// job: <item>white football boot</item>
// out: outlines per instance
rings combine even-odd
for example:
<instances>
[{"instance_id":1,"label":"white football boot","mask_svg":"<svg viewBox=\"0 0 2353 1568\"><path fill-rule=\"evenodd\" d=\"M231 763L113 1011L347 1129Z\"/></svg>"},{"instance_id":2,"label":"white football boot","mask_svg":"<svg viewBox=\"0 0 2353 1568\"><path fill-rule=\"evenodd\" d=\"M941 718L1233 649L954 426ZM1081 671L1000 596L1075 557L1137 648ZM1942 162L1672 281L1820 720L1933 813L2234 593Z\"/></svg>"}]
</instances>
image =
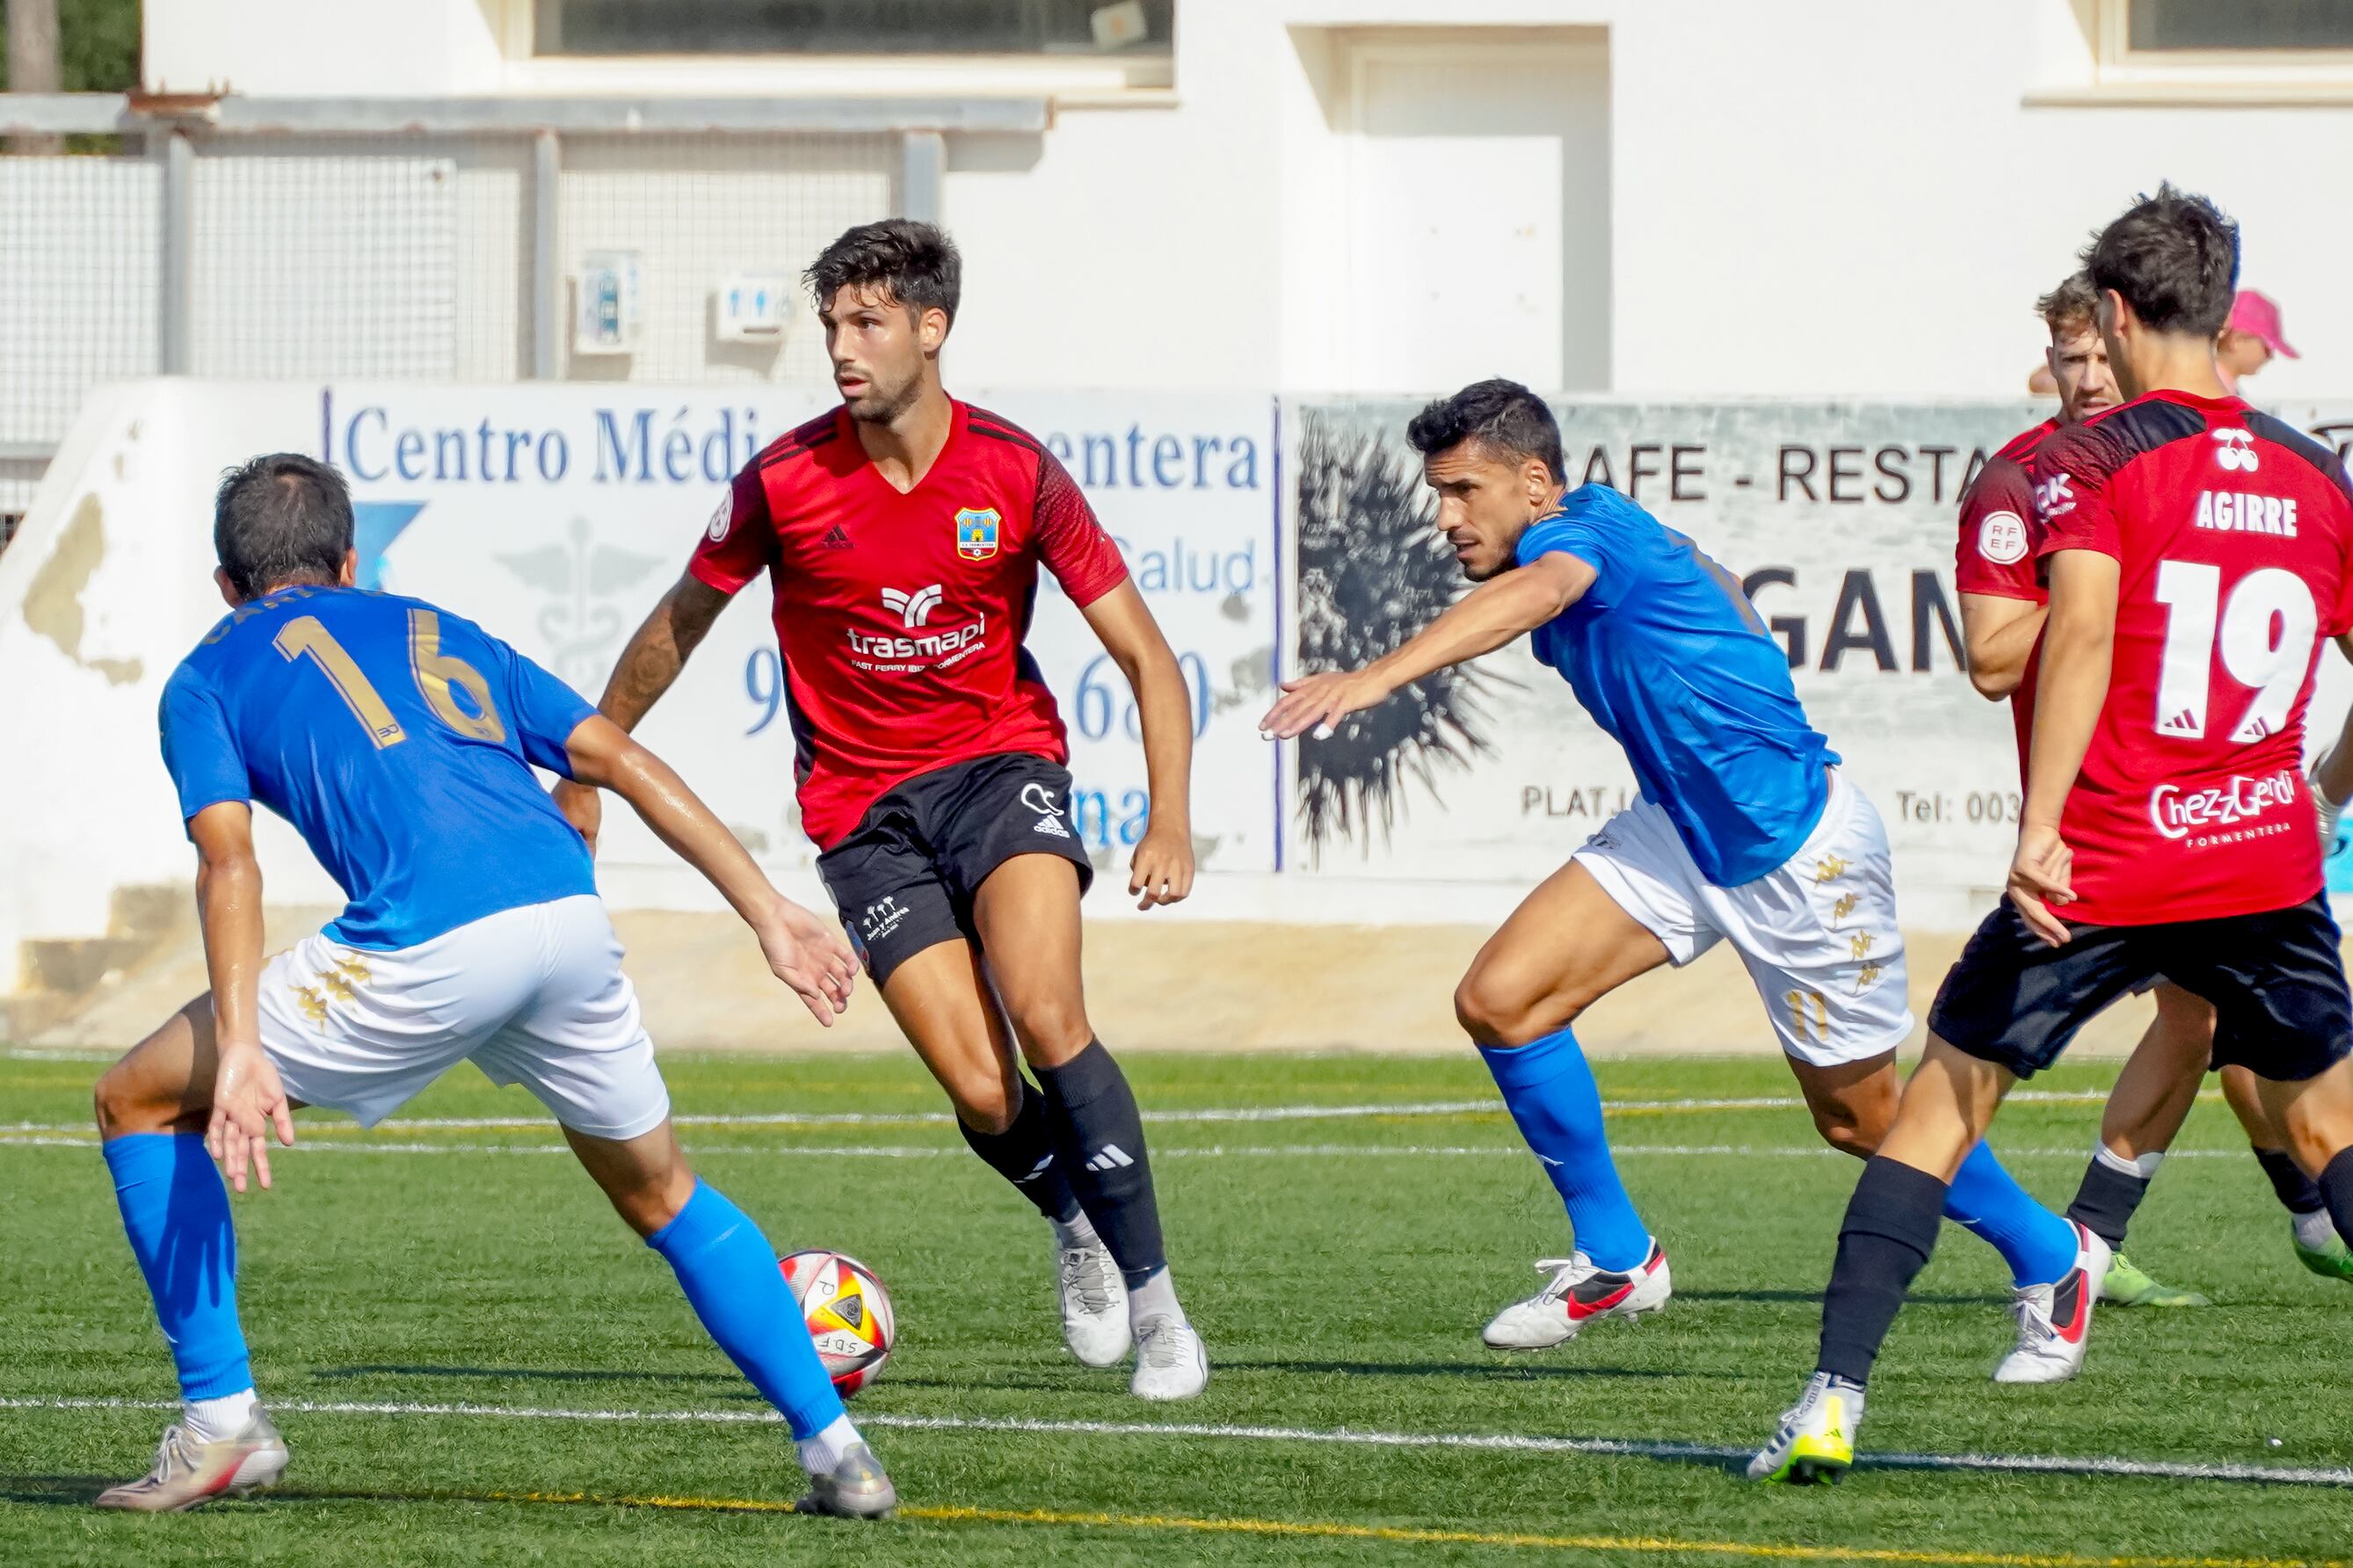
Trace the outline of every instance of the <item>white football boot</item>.
<instances>
[{"instance_id":1,"label":"white football boot","mask_svg":"<svg viewBox=\"0 0 2353 1568\"><path fill-rule=\"evenodd\" d=\"M1864 1409L1865 1394L1862 1387L1818 1370L1809 1381L1797 1405L1785 1413L1775 1435L1746 1467L1746 1478L1753 1481L1792 1484L1837 1483L1853 1463L1853 1438Z\"/></svg>"},{"instance_id":2,"label":"white football boot","mask_svg":"<svg viewBox=\"0 0 2353 1568\"><path fill-rule=\"evenodd\" d=\"M1535 1268L1553 1274L1549 1281L1535 1296L1506 1307L1490 1321L1482 1336L1492 1349L1533 1350L1553 1347L1576 1336L1588 1323L1603 1318L1633 1318L1662 1309L1672 1295L1671 1274L1664 1253L1653 1238L1647 1259L1631 1272L1599 1269L1582 1251L1568 1259L1539 1260Z\"/></svg>"},{"instance_id":3,"label":"white football boot","mask_svg":"<svg viewBox=\"0 0 2353 1568\"><path fill-rule=\"evenodd\" d=\"M223 1495L240 1497L275 1484L282 1477L290 1459L289 1448L268 1415L257 1407L245 1429L233 1438L212 1442L199 1441L175 1422L162 1438L153 1469L145 1477L107 1489L93 1500L101 1509L159 1512L189 1510Z\"/></svg>"},{"instance_id":4,"label":"white football boot","mask_svg":"<svg viewBox=\"0 0 2353 1568\"><path fill-rule=\"evenodd\" d=\"M1187 1400L1203 1393L1210 1369L1200 1336L1188 1321L1179 1316L1157 1315L1145 1318L1134 1327L1136 1363L1130 1389L1135 1397L1156 1401Z\"/></svg>"},{"instance_id":5,"label":"white football boot","mask_svg":"<svg viewBox=\"0 0 2353 1568\"><path fill-rule=\"evenodd\" d=\"M864 1441L852 1443L831 1472L809 1475L810 1489L794 1507L797 1513L856 1519L888 1519L899 1501L893 1485Z\"/></svg>"},{"instance_id":6,"label":"white football boot","mask_svg":"<svg viewBox=\"0 0 2353 1568\"><path fill-rule=\"evenodd\" d=\"M2017 1288L2012 1310L2018 1320L2017 1346L1997 1365L1992 1379L1999 1384L2046 1384L2068 1381L2079 1373L2084 1359L2093 1311L2112 1253L2107 1242L2072 1220L2079 1242L2075 1264L2055 1283Z\"/></svg>"},{"instance_id":7,"label":"white football boot","mask_svg":"<svg viewBox=\"0 0 2353 1568\"><path fill-rule=\"evenodd\" d=\"M1085 1366L1103 1369L1121 1363L1132 1348L1128 1298L1123 1277L1106 1247L1099 1239L1082 1246L1063 1246L1058 1230L1057 1258L1060 1303L1063 1338L1072 1355Z\"/></svg>"}]
</instances>

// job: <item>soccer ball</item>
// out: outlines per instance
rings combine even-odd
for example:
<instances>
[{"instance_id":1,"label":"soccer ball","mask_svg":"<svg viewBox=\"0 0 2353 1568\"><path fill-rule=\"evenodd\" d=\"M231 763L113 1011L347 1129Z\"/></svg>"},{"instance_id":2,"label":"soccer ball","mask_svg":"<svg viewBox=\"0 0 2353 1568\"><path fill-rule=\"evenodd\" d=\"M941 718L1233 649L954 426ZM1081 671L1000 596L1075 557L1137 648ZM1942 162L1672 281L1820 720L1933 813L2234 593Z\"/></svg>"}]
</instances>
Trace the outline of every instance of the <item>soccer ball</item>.
<instances>
[{"instance_id":1,"label":"soccer ball","mask_svg":"<svg viewBox=\"0 0 2353 1568\"><path fill-rule=\"evenodd\" d=\"M799 1251L779 1260L784 1279L799 1305L820 1358L839 1394L847 1399L876 1378L887 1361L895 1340L895 1315L885 1288L871 1269L852 1258L821 1248Z\"/></svg>"}]
</instances>

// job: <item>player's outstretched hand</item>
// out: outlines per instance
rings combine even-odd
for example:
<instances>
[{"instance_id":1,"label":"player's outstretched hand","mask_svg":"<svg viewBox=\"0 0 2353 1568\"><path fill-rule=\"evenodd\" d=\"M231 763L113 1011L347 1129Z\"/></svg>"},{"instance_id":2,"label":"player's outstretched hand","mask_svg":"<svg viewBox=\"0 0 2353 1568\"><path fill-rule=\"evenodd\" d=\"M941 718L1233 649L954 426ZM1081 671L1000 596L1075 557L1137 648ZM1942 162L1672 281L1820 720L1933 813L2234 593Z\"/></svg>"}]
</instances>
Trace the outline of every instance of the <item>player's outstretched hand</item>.
<instances>
[{"instance_id":1,"label":"player's outstretched hand","mask_svg":"<svg viewBox=\"0 0 2353 1568\"><path fill-rule=\"evenodd\" d=\"M2033 934L2050 945L2061 946L2073 935L2050 907L2072 902L2072 852L2054 827L2031 826L2023 828L2008 880L2008 896Z\"/></svg>"},{"instance_id":2,"label":"player's outstretched hand","mask_svg":"<svg viewBox=\"0 0 2353 1568\"><path fill-rule=\"evenodd\" d=\"M1188 831L1153 823L1139 844L1132 862L1130 894L1137 898L1140 910L1180 901L1190 893L1195 873L1195 861Z\"/></svg>"},{"instance_id":3,"label":"player's outstretched hand","mask_svg":"<svg viewBox=\"0 0 2353 1568\"><path fill-rule=\"evenodd\" d=\"M1364 670L1342 670L1305 676L1282 684L1284 695L1259 722L1262 739L1289 740L1313 730L1318 739L1327 738L1341 718L1377 704L1389 695L1388 689Z\"/></svg>"},{"instance_id":4,"label":"player's outstretched hand","mask_svg":"<svg viewBox=\"0 0 2353 1568\"><path fill-rule=\"evenodd\" d=\"M821 1026L831 1027L834 1018L847 1009L858 970L856 956L839 927L788 900L778 897L774 912L754 928L772 973L796 993Z\"/></svg>"},{"instance_id":5,"label":"player's outstretched hand","mask_svg":"<svg viewBox=\"0 0 2353 1568\"><path fill-rule=\"evenodd\" d=\"M275 1067L257 1043L221 1046L206 1136L207 1152L218 1162L235 1192L247 1192L248 1160L262 1189L272 1187L272 1176L267 1151L267 1131L273 1129L281 1145L293 1146L295 1136L286 1094Z\"/></svg>"},{"instance_id":6,"label":"player's outstretched hand","mask_svg":"<svg viewBox=\"0 0 2353 1568\"><path fill-rule=\"evenodd\" d=\"M598 789L568 780L560 780L553 786L552 796L558 809L583 837L593 858L596 850L602 814L601 794Z\"/></svg>"}]
</instances>

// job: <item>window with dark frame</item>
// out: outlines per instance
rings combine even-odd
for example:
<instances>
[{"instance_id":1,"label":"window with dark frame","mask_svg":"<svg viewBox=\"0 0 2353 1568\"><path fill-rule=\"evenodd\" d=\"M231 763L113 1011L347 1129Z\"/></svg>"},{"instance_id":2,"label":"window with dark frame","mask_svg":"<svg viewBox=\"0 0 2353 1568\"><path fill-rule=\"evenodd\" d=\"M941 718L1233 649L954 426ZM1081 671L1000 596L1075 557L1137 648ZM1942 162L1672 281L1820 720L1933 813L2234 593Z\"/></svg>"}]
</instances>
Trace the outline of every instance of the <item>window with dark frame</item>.
<instances>
[{"instance_id":1,"label":"window with dark frame","mask_svg":"<svg viewBox=\"0 0 2353 1568\"><path fill-rule=\"evenodd\" d=\"M534 0L533 52L539 57L809 55L1047 56L1166 58L1172 52L1175 0Z\"/></svg>"}]
</instances>

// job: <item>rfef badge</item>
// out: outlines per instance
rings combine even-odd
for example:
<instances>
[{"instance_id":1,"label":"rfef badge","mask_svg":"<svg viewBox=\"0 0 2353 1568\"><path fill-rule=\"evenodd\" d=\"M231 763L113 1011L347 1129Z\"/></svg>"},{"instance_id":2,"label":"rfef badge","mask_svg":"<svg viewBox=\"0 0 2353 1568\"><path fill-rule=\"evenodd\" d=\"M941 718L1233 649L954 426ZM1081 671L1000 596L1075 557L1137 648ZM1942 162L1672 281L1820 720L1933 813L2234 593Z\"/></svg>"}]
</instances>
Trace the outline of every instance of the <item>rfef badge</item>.
<instances>
[{"instance_id":1,"label":"rfef badge","mask_svg":"<svg viewBox=\"0 0 2353 1568\"><path fill-rule=\"evenodd\" d=\"M994 509L964 509L957 511L955 520L959 556L972 560L986 560L997 554L1000 514Z\"/></svg>"}]
</instances>

